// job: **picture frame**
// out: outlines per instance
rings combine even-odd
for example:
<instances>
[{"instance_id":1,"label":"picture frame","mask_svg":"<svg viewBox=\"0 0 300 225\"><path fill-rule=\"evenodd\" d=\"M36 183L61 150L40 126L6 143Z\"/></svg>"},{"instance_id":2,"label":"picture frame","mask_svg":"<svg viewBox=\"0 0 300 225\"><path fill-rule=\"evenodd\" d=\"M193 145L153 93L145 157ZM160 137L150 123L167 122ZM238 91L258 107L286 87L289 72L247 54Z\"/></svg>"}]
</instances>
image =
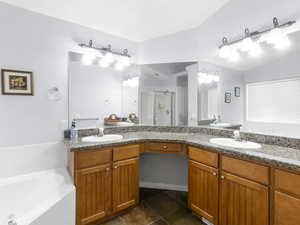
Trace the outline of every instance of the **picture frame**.
<instances>
[{"instance_id":1,"label":"picture frame","mask_svg":"<svg viewBox=\"0 0 300 225\"><path fill-rule=\"evenodd\" d=\"M225 103L231 103L231 92L225 92Z\"/></svg>"},{"instance_id":2,"label":"picture frame","mask_svg":"<svg viewBox=\"0 0 300 225\"><path fill-rule=\"evenodd\" d=\"M235 97L240 97L240 87L235 87L234 89Z\"/></svg>"},{"instance_id":3,"label":"picture frame","mask_svg":"<svg viewBox=\"0 0 300 225\"><path fill-rule=\"evenodd\" d=\"M34 95L33 78L33 72L27 71L12 70L6 69L2 69L1 72L2 94L5 95L15 95L32 96Z\"/></svg>"}]
</instances>

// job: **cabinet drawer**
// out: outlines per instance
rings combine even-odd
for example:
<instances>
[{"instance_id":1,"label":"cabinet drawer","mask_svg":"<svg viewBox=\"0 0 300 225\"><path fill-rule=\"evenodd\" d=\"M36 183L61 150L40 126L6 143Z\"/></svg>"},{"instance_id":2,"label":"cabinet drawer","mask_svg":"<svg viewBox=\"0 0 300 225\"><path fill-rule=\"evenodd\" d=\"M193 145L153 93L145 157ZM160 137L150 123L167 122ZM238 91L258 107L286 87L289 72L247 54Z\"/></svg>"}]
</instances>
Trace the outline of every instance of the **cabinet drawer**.
<instances>
[{"instance_id":1,"label":"cabinet drawer","mask_svg":"<svg viewBox=\"0 0 300 225\"><path fill-rule=\"evenodd\" d=\"M138 145L129 145L117 147L113 148L113 161L117 161L127 159L134 158L139 156L140 149L140 145L136 144Z\"/></svg>"},{"instance_id":2,"label":"cabinet drawer","mask_svg":"<svg viewBox=\"0 0 300 225\"><path fill-rule=\"evenodd\" d=\"M181 153L183 152L183 148L181 144L173 143L154 142L153 142L150 142L146 144L146 152L156 152L173 153Z\"/></svg>"},{"instance_id":3,"label":"cabinet drawer","mask_svg":"<svg viewBox=\"0 0 300 225\"><path fill-rule=\"evenodd\" d=\"M242 160L232 158L224 156L222 156L221 167L222 169L226 171L243 177L264 184L269 184L269 167L260 165Z\"/></svg>"},{"instance_id":4,"label":"cabinet drawer","mask_svg":"<svg viewBox=\"0 0 300 225\"><path fill-rule=\"evenodd\" d=\"M207 165L212 166L216 168L218 167L218 154L216 153L211 152L207 151L197 148L193 147L189 147L189 158L191 159Z\"/></svg>"},{"instance_id":5,"label":"cabinet drawer","mask_svg":"<svg viewBox=\"0 0 300 225\"><path fill-rule=\"evenodd\" d=\"M274 173L274 177L275 187L284 191L286 191L290 193L295 194L300 196L300 175L295 174L277 169L275 169Z\"/></svg>"},{"instance_id":6,"label":"cabinet drawer","mask_svg":"<svg viewBox=\"0 0 300 225\"><path fill-rule=\"evenodd\" d=\"M94 166L106 163L110 163L112 160L112 150L110 149L98 149L94 150L89 150L78 152L76 152L75 159L75 167L76 169L80 169Z\"/></svg>"}]
</instances>

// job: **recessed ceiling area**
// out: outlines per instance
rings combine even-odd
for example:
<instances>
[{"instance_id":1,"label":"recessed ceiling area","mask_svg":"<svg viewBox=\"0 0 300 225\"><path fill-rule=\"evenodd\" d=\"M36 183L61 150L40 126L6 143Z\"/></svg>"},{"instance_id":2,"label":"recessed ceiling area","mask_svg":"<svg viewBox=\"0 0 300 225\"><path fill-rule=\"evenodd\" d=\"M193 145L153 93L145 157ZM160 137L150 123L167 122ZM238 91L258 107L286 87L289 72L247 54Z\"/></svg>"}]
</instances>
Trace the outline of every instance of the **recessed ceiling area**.
<instances>
[{"instance_id":1,"label":"recessed ceiling area","mask_svg":"<svg viewBox=\"0 0 300 225\"><path fill-rule=\"evenodd\" d=\"M134 41L139 42L175 33L200 26L203 22L215 13L230 0L191 0L187 1L177 0L128 0L124 1L116 0L60 0L4 0L1 1L19 7L53 17L78 24Z\"/></svg>"}]
</instances>

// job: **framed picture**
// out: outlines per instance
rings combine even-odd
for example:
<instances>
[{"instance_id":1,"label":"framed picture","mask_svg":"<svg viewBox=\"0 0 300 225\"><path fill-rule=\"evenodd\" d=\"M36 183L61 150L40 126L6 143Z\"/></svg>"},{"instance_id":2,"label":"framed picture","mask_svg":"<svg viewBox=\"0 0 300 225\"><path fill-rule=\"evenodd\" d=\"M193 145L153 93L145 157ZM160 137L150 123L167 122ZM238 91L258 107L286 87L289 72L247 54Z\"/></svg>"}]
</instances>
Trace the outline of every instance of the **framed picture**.
<instances>
[{"instance_id":1,"label":"framed picture","mask_svg":"<svg viewBox=\"0 0 300 225\"><path fill-rule=\"evenodd\" d=\"M231 92L225 92L225 103L231 103Z\"/></svg>"},{"instance_id":2,"label":"framed picture","mask_svg":"<svg viewBox=\"0 0 300 225\"><path fill-rule=\"evenodd\" d=\"M234 90L235 93L235 97L240 97L240 87L235 87Z\"/></svg>"},{"instance_id":3,"label":"framed picture","mask_svg":"<svg viewBox=\"0 0 300 225\"><path fill-rule=\"evenodd\" d=\"M29 95L33 96L33 72L2 69L1 71L2 81L2 94L5 95Z\"/></svg>"}]
</instances>

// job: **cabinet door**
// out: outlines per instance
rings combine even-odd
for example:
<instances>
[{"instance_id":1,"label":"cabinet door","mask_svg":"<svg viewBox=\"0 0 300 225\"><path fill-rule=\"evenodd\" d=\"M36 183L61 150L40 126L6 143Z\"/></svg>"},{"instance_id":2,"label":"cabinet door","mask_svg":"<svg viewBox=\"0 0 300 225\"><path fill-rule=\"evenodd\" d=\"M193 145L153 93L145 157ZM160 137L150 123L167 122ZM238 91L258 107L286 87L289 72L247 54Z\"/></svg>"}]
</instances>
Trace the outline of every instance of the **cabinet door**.
<instances>
[{"instance_id":1,"label":"cabinet door","mask_svg":"<svg viewBox=\"0 0 300 225\"><path fill-rule=\"evenodd\" d=\"M220 224L225 225L269 225L269 192L268 187L228 173L222 173L221 177L220 216Z\"/></svg>"},{"instance_id":2,"label":"cabinet door","mask_svg":"<svg viewBox=\"0 0 300 225\"><path fill-rule=\"evenodd\" d=\"M76 198L77 206L76 204L77 225L84 225L100 219L108 215L111 209L111 164L107 164L103 165L97 166L91 168L83 169L76 171Z\"/></svg>"},{"instance_id":3,"label":"cabinet door","mask_svg":"<svg viewBox=\"0 0 300 225\"><path fill-rule=\"evenodd\" d=\"M134 205L138 203L139 199L139 161L138 157L133 159L125 160L113 163L113 211L116 212L120 211Z\"/></svg>"},{"instance_id":4,"label":"cabinet door","mask_svg":"<svg viewBox=\"0 0 300 225\"><path fill-rule=\"evenodd\" d=\"M190 160L189 163L189 206L194 212L200 216L204 217L206 219L210 222L216 225L218 222L218 181L217 170L213 168L197 162Z\"/></svg>"},{"instance_id":5,"label":"cabinet door","mask_svg":"<svg viewBox=\"0 0 300 225\"><path fill-rule=\"evenodd\" d=\"M274 225L293 225L300 224L300 199L280 192L279 191L275 191L274 196Z\"/></svg>"}]
</instances>

